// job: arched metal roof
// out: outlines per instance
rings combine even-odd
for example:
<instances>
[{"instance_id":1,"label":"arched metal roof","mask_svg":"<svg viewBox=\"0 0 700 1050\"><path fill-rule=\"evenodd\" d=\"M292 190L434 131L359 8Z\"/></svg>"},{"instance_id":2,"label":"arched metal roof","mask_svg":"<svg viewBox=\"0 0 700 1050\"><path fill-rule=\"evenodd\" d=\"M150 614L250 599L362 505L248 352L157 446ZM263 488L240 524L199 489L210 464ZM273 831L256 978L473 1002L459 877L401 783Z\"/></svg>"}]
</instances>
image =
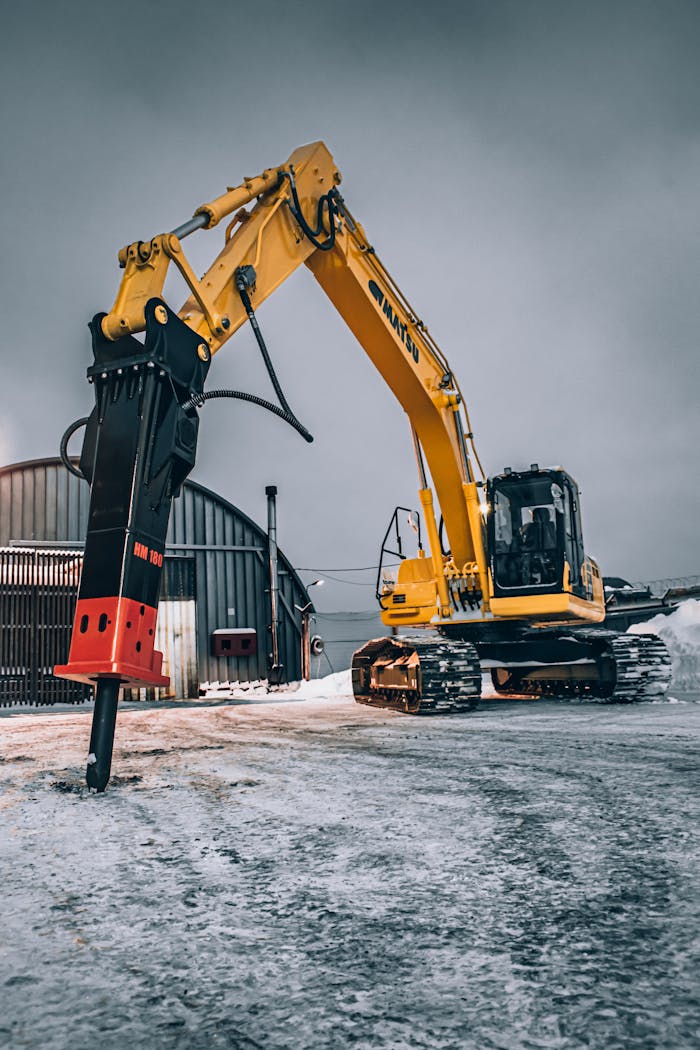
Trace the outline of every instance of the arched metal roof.
<instances>
[{"instance_id":1,"label":"arched metal roof","mask_svg":"<svg viewBox=\"0 0 700 1050\"><path fill-rule=\"evenodd\" d=\"M88 484L67 472L59 456L24 461L0 467L0 546L32 545L38 542L82 546L87 527L90 492ZM219 494L195 481L187 478L179 497L174 500L166 546L173 549L201 546L234 549L245 549L267 543L266 532L247 515ZM294 578L303 590L304 584L287 558L279 551L280 567Z\"/></svg>"}]
</instances>

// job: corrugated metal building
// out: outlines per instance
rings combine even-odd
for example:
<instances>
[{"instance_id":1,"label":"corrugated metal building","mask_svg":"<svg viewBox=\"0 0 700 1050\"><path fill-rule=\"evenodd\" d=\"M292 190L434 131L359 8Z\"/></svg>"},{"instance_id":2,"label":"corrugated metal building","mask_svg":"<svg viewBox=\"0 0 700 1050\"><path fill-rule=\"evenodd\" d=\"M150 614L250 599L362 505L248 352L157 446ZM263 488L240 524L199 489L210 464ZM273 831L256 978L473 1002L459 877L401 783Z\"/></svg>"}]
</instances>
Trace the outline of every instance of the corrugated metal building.
<instances>
[{"instance_id":1,"label":"corrugated metal building","mask_svg":"<svg viewBox=\"0 0 700 1050\"><path fill-rule=\"evenodd\" d=\"M270 642L270 611L267 533L228 501L189 479L174 504L169 527L156 646L166 652L165 666L172 679L171 690L177 696L197 695L199 684L255 680L267 677ZM4 639L13 628L24 631L37 613L39 600L47 570L41 567L49 556L39 552L81 551L87 527L89 486L69 473L58 458L16 464L0 469L0 548L14 548L5 551L0 583ZM301 621L297 608L308 604L309 596L289 561L279 552L279 655L289 681L301 675ZM253 628L257 635L257 650L244 655L213 656L212 632L221 629ZM6 643L0 661L0 703L19 702L8 698L7 682L16 673ZM24 564L33 557L35 568L11 569L19 557L19 548L24 550ZM65 633L70 611L63 610L58 618ZM55 678L53 700L82 698L57 695ZM54 658L56 663L67 656L67 650Z\"/></svg>"}]
</instances>

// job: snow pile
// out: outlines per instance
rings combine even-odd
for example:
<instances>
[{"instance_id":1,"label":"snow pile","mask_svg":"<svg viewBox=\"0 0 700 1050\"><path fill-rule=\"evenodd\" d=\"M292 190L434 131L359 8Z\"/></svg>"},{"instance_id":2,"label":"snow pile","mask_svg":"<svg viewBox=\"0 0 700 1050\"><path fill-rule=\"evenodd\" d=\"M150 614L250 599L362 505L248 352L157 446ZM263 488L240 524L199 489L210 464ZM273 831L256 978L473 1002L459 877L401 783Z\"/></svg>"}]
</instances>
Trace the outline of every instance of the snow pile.
<instances>
[{"instance_id":1,"label":"snow pile","mask_svg":"<svg viewBox=\"0 0 700 1050\"><path fill-rule=\"evenodd\" d=\"M673 613L667 616L660 614L645 622L633 625L629 628L628 633L637 634L656 634L664 641L671 655L673 670L673 685L682 687L697 688L700 683L700 600L689 599L679 605Z\"/></svg>"},{"instance_id":2,"label":"snow pile","mask_svg":"<svg viewBox=\"0 0 700 1050\"><path fill-rule=\"evenodd\" d=\"M351 670L347 669L327 676L323 678L314 680L301 682L294 694L295 698L314 699L327 699L353 696L351 676Z\"/></svg>"},{"instance_id":3,"label":"snow pile","mask_svg":"<svg viewBox=\"0 0 700 1050\"><path fill-rule=\"evenodd\" d=\"M215 683L208 684L205 690L208 699L227 697L238 699L249 699L264 698L282 701L294 700L335 699L353 696L351 680L351 670L347 669L316 680L291 683L271 687L266 680L258 680L249 682Z\"/></svg>"}]
</instances>

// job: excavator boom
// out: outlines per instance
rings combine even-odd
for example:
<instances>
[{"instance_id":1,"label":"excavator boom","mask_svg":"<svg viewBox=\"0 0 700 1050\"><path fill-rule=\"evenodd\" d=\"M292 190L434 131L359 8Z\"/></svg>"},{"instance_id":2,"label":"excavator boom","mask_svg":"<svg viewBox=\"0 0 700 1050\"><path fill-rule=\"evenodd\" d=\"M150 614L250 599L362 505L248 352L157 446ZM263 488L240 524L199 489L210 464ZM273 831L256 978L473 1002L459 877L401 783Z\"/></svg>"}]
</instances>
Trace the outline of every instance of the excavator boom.
<instances>
[{"instance_id":1,"label":"excavator boom","mask_svg":"<svg viewBox=\"0 0 700 1050\"><path fill-rule=\"evenodd\" d=\"M201 280L195 277L176 232L123 248L119 257L126 270L114 307L102 322L103 333L110 339L144 330L146 302L161 295L169 261L177 266L192 292L177 315L216 353L247 320L246 306L238 291L235 275L243 268L251 266L256 278L252 297L256 310L303 262L307 265L407 413L427 458L456 564L480 562L484 595L486 591L485 561L480 542L481 531L476 490L469 488L467 501L462 486L474 484L474 468L467 449L473 438L462 422L462 399L448 362L379 259L360 224L352 217L337 189L342 179L327 148L320 142L298 148L280 169L269 169L196 210L194 218L180 228L189 233L200 226L208 229L232 215L226 229L224 246Z\"/></svg>"}]
</instances>

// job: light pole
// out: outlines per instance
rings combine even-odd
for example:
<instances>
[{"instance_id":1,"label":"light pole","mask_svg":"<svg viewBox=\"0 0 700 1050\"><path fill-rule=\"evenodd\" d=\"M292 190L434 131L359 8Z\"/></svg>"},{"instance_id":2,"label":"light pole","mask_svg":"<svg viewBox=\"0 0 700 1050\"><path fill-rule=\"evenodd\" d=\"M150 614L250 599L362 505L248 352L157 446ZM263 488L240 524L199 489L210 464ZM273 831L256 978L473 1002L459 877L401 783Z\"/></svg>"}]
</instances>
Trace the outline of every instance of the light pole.
<instances>
[{"instance_id":1,"label":"light pole","mask_svg":"<svg viewBox=\"0 0 700 1050\"><path fill-rule=\"evenodd\" d=\"M311 611L314 603L310 600L304 607L295 605L295 608L300 612L302 621L301 628L301 664L302 678L306 681L310 680L311 674L311 667L310 663L311 653L310 627ZM307 586L307 591L314 586L321 586L325 583L323 579L317 579Z\"/></svg>"}]
</instances>

